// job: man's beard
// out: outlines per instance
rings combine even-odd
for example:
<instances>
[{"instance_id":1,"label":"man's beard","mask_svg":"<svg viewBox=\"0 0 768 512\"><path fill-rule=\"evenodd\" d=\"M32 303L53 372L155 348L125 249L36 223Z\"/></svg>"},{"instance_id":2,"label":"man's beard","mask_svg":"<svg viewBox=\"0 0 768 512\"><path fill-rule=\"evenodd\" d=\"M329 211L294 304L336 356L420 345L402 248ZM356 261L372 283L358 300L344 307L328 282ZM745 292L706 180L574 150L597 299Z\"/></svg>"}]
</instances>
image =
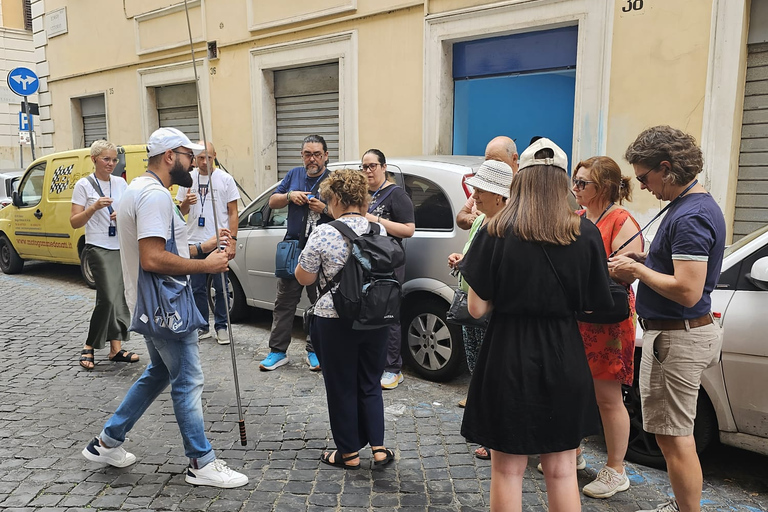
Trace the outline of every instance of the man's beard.
<instances>
[{"instance_id":1,"label":"man's beard","mask_svg":"<svg viewBox=\"0 0 768 512\"><path fill-rule=\"evenodd\" d=\"M182 187L189 188L194 184L193 180L188 170L187 171L178 159L177 159L174 165L170 171L171 185L178 185Z\"/></svg>"},{"instance_id":2,"label":"man's beard","mask_svg":"<svg viewBox=\"0 0 768 512\"><path fill-rule=\"evenodd\" d=\"M306 171L310 174L319 174L323 169L325 165L325 163L321 164L311 164L307 166L306 167Z\"/></svg>"}]
</instances>

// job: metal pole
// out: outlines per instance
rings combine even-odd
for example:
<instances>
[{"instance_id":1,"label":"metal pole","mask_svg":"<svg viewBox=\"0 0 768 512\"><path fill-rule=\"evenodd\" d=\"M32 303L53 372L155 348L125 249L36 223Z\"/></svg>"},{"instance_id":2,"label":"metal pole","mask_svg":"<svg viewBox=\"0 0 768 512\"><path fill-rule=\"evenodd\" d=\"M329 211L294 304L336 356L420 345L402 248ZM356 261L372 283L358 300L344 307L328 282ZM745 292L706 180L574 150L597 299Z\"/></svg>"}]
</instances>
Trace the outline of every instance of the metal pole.
<instances>
[{"instance_id":1,"label":"metal pole","mask_svg":"<svg viewBox=\"0 0 768 512\"><path fill-rule=\"evenodd\" d=\"M28 101L28 97L24 94L24 101L25 111L27 116L28 126L28 130L30 137L30 141L32 157L33 162L35 159L35 155L34 138L33 127L32 116L29 109Z\"/></svg>"},{"instance_id":2,"label":"metal pole","mask_svg":"<svg viewBox=\"0 0 768 512\"><path fill-rule=\"evenodd\" d=\"M200 96L199 79L196 67L194 47L192 37L187 1L184 0L184 5L188 31L197 97L199 115L201 120L201 131L209 176L209 184L208 193L211 197L211 201L217 247L221 247L221 242L219 236L219 224L216 212L216 203L212 176L215 170L214 160L208 153L208 147L205 129L205 123L202 117L202 105ZM213 278L220 278L226 304L227 328L230 344L230 350L237 407L239 417L238 422L241 445L247 446L247 437L242 405L237 367L235 346L232 331L230 315L229 295L226 277L226 271Z\"/></svg>"}]
</instances>

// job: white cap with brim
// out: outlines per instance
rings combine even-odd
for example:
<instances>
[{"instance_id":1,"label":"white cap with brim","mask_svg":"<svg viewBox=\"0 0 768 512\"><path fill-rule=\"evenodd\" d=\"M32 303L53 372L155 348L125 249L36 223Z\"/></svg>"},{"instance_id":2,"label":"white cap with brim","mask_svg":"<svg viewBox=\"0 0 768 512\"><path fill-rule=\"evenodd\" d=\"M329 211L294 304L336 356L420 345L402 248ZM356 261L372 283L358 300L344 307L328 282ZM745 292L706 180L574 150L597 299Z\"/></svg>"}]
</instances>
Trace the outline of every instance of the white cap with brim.
<instances>
[{"instance_id":1,"label":"white cap with brim","mask_svg":"<svg viewBox=\"0 0 768 512\"><path fill-rule=\"evenodd\" d=\"M540 138L523 151L519 159L519 170L523 170L524 168L536 165L549 165L558 167L567 172L568 164L567 154L561 148L548 138ZM535 158L535 154L543 149L551 149L554 154L554 158Z\"/></svg>"},{"instance_id":2,"label":"white cap with brim","mask_svg":"<svg viewBox=\"0 0 768 512\"><path fill-rule=\"evenodd\" d=\"M486 160L478 169L476 173L471 177L465 180L465 183L477 189L500 195L509 199L510 192L510 188L513 176L513 172L510 166L503 162L492 160Z\"/></svg>"},{"instance_id":3,"label":"white cap with brim","mask_svg":"<svg viewBox=\"0 0 768 512\"><path fill-rule=\"evenodd\" d=\"M152 157L163 153L168 150L173 150L177 148L182 147L192 150L196 156L203 151L204 147L203 145L192 143L188 137L178 129L170 127L165 127L157 130L152 133L147 143L147 149L148 157Z\"/></svg>"}]
</instances>

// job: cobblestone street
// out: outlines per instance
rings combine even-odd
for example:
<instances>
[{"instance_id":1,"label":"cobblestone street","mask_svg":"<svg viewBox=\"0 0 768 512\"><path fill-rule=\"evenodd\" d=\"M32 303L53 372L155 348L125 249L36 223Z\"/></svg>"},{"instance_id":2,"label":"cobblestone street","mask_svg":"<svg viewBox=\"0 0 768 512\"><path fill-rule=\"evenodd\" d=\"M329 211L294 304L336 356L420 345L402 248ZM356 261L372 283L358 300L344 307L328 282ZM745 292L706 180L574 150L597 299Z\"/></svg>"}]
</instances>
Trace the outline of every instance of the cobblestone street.
<instances>
[{"instance_id":1,"label":"cobblestone street","mask_svg":"<svg viewBox=\"0 0 768 512\"><path fill-rule=\"evenodd\" d=\"M138 364L110 363L105 349L96 351L96 369L84 371L77 363L96 294L82 283L78 267L28 262L22 275L0 275L0 372L0 509L57 511L138 509L228 511L390 510L413 511L468 511L489 509L490 462L478 460L459 432L463 411L455 405L465 394L469 376L441 384L421 380L406 369L404 384L384 394L387 422L385 445L395 450L396 461L384 469L370 470L371 450L361 451L361 471L345 471L320 464L320 451L332 446L322 376L307 370L302 343L293 343L289 351L290 364L272 372L259 372L258 363L268 352L269 313L254 310L251 321L233 326L248 444L240 446L229 346L220 346L212 339L202 340L201 353L206 380L203 398L207 431L218 456L251 479L247 486L232 490L189 486L182 477L186 462L168 391L162 394L130 433L125 448L137 456L138 463L123 469L101 466L85 460L79 452L102 426L147 363L146 348L138 335L123 345L143 357ZM703 460L705 476L704 509L714 511L768 511L768 457L717 445ZM630 490L603 501L582 497L584 511L630 512L662 502L670 492L665 472L629 463L627 468L632 484ZM536 470L537 458L531 458L524 482L524 511L546 511L544 479ZM592 480L606 458L602 438L594 437L584 443L587 470L579 472L580 487Z\"/></svg>"}]
</instances>

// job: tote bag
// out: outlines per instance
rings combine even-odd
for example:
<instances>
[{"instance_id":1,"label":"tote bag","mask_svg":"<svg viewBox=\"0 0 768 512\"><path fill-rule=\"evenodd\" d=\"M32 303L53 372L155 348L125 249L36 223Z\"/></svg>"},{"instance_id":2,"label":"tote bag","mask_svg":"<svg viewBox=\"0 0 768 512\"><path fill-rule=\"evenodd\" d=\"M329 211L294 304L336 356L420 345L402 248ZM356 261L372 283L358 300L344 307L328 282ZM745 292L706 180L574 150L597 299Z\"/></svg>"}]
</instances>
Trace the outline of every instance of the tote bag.
<instances>
[{"instance_id":1,"label":"tote bag","mask_svg":"<svg viewBox=\"0 0 768 512\"><path fill-rule=\"evenodd\" d=\"M175 276L166 275L145 271L139 262L139 269L137 287L137 301L129 330L133 331L148 337L169 340L179 340L201 328L206 327L207 323L195 305L192 289L187 275ZM165 251L178 255L178 251L176 243L174 221L172 220L170 239L166 241Z\"/></svg>"}]
</instances>

